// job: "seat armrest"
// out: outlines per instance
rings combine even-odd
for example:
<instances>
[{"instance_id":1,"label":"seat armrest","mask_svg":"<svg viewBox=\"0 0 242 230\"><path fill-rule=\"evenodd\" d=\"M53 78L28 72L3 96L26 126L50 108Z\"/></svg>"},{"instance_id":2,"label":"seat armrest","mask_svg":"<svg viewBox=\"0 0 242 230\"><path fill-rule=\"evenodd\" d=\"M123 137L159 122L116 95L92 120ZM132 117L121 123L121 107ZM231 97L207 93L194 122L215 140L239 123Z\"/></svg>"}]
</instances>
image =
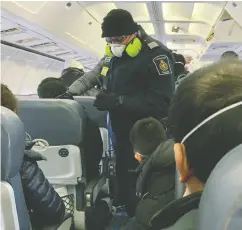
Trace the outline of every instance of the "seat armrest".
<instances>
[{"instance_id":1,"label":"seat armrest","mask_svg":"<svg viewBox=\"0 0 242 230\"><path fill-rule=\"evenodd\" d=\"M105 185L106 181L106 178L103 176L99 176L95 178L88 183L85 190L85 206L88 207L92 207L94 205L98 195L101 190L101 188Z\"/></svg>"}]
</instances>

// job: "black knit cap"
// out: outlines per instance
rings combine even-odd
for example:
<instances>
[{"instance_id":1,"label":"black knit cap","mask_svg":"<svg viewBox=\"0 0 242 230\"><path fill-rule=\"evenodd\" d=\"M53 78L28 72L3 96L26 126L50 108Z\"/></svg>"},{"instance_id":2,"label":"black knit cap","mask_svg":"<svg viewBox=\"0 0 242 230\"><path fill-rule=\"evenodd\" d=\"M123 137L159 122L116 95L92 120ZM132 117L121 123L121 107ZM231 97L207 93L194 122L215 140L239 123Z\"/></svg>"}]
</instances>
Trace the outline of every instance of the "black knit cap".
<instances>
[{"instance_id":1,"label":"black knit cap","mask_svg":"<svg viewBox=\"0 0 242 230\"><path fill-rule=\"evenodd\" d=\"M121 9L113 9L115 10L111 10L103 20L102 27L102 37L113 37L125 35L130 35L138 31L138 29L137 25L134 21L132 16L128 11Z\"/></svg>"}]
</instances>

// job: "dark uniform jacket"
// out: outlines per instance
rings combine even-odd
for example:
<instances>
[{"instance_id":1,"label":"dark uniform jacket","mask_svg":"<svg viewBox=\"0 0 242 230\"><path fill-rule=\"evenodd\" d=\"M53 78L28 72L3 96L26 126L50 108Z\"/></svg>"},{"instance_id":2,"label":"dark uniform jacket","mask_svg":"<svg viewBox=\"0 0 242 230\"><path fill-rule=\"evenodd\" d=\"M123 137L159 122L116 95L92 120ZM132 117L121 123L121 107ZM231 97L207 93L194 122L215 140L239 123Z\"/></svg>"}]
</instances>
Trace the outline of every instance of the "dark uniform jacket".
<instances>
[{"instance_id":1,"label":"dark uniform jacket","mask_svg":"<svg viewBox=\"0 0 242 230\"><path fill-rule=\"evenodd\" d=\"M37 164L37 161L44 160L46 159L43 156L37 152L29 149L32 148L27 146L25 152L24 159L20 173L22 182L23 190L25 196L26 204L28 208L30 215L32 226L36 229L41 229L41 227L61 223L61 222L65 215L65 206L62 200L58 194L50 184Z\"/></svg>"},{"instance_id":2,"label":"dark uniform jacket","mask_svg":"<svg viewBox=\"0 0 242 230\"><path fill-rule=\"evenodd\" d=\"M115 134L117 129L127 136L133 124L140 119L151 116L160 119L167 116L170 100L174 90L174 78L173 74L174 58L169 49L161 43L148 36L140 26L139 32L142 43L142 49L138 56L134 57L130 57L125 53L121 58L113 57L106 57L102 58L95 68L76 81L70 86L69 91L70 93L79 95L84 93L93 87L97 84L102 84L103 88L110 93L114 93L119 96L123 96L123 104L118 108L110 112L110 117ZM101 74L104 67L107 70L104 75ZM121 129L118 128L122 125Z\"/></svg>"},{"instance_id":3,"label":"dark uniform jacket","mask_svg":"<svg viewBox=\"0 0 242 230\"><path fill-rule=\"evenodd\" d=\"M141 199L136 209L135 219L130 219L126 226L121 229L124 230L135 230L148 228L152 217L154 215L174 199L175 179L175 164L174 153L173 149L174 143L172 140L168 140L161 143L151 156L145 163L141 165L140 174L138 178L136 186L136 190L137 194Z\"/></svg>"},{"instance_id":4,"label":"dark uniform jacket","mask_svg":"<svg viewBox=\"0 0 242 230\"><path fill-rule=\"evenodd\" d=\"M167 116L170 100L174 90L172 54L170 52L166 47L157 43L153 39L149 41L150 37L144 36L142 42L142 49L139 55L133 58L125 54L120 58L115 57L109 58L105 58L104 63L105 68L109 68L105 76L103 76L103 85L106 89L108 93L112 93L123 97L122 105L110 112L111 123L115 133L117 129L120 135L129 136L130 129L136 121L149 116L154 117L159 119Z\"/></svg>"}]
</instances>

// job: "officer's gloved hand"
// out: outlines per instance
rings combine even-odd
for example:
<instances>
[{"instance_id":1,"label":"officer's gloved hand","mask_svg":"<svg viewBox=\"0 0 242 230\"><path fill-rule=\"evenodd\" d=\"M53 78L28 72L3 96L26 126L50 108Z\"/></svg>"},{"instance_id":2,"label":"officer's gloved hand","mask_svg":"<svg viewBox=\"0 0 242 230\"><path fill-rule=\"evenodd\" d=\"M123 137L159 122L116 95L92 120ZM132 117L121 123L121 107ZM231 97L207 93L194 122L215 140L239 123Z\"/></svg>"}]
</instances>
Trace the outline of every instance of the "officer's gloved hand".
<instances>
[{"instance_id":1,"label":"officer's gloved hand","mask_svg":"<svg viewBox=\"0 0 242 230\"><path fill-rule=\"evenodd\" d=\"M95 102L94 100L94 105L98 110L102 111L111 110L118 106L120 104L119 102L119 98L118 96L114 94L109 94L104 92L100 92L96 97Z\"/></svg>"},{"instance_id":2,"label":"officer's gloved hand","mask_svg":"<svg viewBox=\"0 0 242 230\"><path fill-rule=\"evenodd\" d=\"M72 94L68 92L65 93L60 95L55 98L60 99L67 99L74 100L74 98Z\"/></svg>"}]
</instances>

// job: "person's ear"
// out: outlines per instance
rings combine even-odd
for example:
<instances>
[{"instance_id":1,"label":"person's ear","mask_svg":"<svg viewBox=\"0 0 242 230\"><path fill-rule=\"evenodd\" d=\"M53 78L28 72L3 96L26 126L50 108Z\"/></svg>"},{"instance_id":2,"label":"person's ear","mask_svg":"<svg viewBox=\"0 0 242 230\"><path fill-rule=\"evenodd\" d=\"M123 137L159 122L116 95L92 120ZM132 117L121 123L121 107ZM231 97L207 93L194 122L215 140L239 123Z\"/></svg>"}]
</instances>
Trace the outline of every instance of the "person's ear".
<instances>
[{"instance_id":1,"label":"person's ear","mask_svg":"<svg viewBox=\"0 0 242 230\"><path fill-rule=\"evenodd\" d=\"M137 161L140 162L142 161L142 155L140 153L136 152L135 151L135 156L134 156Z\"/></svg>"},{"instance_id":2,"label":"person's ear","mask_svg":"<svg viewBox=\"0 0 242 230\"><path fill-rule=\"evenodd\" d=\"M186 183L186 182L191 175L192 174L192 170L190 169L189 164L187 158L185 147L183 144L177 143L174 146L175 157L176 165L177 168L180 174L180 180L182 183Z\"/></svg>"}]
</instances>

